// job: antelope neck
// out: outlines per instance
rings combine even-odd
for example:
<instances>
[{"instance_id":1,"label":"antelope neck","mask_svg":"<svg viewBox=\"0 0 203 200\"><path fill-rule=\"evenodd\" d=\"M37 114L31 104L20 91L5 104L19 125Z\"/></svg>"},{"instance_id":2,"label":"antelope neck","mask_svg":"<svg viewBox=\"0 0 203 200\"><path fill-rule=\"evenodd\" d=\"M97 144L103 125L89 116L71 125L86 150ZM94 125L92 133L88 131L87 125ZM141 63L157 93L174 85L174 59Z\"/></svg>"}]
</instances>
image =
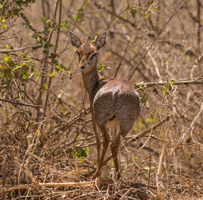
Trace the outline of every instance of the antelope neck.
<instances>
[{"instance_id":1,"label":"antelope neck","mask_svg":"<svg viewBox=\"0 0 203 200\"><path fill-rule=\"evenodd\" d=\"M83 78L83 80L84 86L89 95L89 96L93 93L95 88L98 83L99 79L99 76L97 71L97 67L95 66L93 70L94 71L87 72L89 73L82 74Z\"/></svg>"}]
</instances>

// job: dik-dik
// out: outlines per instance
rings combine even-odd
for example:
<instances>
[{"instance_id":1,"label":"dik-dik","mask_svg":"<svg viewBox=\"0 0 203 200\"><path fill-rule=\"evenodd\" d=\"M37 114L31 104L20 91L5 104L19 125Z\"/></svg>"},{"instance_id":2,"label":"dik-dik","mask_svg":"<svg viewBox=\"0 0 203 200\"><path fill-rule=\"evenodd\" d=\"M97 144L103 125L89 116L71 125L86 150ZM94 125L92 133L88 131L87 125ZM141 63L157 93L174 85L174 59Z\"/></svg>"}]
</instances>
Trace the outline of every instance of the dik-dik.
<instances>
[{"instance_id":1,"label":"dik-dik","mask_svg":"<svg viewBox=\"0 0 203 200\"><path fill-rule=\"evenodd\" d=\"M90 41L90 37L83 44L81 41L74 33L70 32L70 40L73 46L77 47L77 52L79 59L79 66L81 70L84 84L84 86L89 95L90 106L92 115L92 121L96 139L97 153L97 158L98 166L93 178L97 176L102 166L103 160L109 144L110 138L108 128L112 129L111 130L112 141L111 148L113 158L116 172L116 181L120 178L118 158L118 154L121 136L124 138L129 132L132 128L141 111L140 100L139 94L138 94L133 86L129 81L122 78L100 79L98 75L97 68L97 57L99 49L106 44L106 32L99 36L94 44ZM100 139L97 128L98 126L103 136L103 151L100 157Z\"/></svg>"}]
</instances>

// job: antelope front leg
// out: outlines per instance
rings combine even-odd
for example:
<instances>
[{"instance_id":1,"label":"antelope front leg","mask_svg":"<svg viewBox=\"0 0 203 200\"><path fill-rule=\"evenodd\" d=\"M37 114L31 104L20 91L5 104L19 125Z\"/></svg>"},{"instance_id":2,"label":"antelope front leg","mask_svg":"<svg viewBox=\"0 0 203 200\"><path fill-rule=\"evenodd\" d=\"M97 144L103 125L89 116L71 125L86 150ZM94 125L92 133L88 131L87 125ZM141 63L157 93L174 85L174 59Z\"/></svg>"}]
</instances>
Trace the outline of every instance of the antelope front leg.
<instances>
[{"instance_id":1,"label":"antelope front leg","mask_svg":"<svg viewBox=\"0 0 203 200\"><path fill-rule=\"evenodd\" d=\"M100 152L101 144L99 135L97 126L93 115L92 113L92 118L93 128L95 133L96 141L97 155L97 166L99 164L100 158Z\"/></svg>"},{"instance_id":2,"label":"antelope front leg","mask_svg":"<svg viewBox=\"0 0 203 200\"><path fill-rule=\"evenodd\" d=\"M103 149L100 161L99 162L97 169L94 175L93 174L93 179L97 177L100 170L102 166L105 155L108 148L109 143L110 139L109 135L106 129L105 125L103 125L99 127L102 133L103 137Z\"/></svg>"}]
</instances>

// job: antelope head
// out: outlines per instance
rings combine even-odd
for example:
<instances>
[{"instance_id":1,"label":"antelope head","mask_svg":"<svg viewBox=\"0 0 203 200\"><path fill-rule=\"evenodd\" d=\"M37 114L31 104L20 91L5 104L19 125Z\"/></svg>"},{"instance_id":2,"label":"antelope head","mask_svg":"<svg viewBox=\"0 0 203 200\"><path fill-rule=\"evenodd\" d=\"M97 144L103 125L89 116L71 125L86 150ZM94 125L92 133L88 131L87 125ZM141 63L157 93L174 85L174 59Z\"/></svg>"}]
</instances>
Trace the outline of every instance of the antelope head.
<instances>
[{"instance_id":1,"label":"antelope head","mask_svg":"<svg viewBox=\"0 0 203 200\"><path fill-rule=\"evenodd\" d=\"M81 68L81 72L84 74L91 72L96 67L97 63L97 55L100 48L106 44L106 32L99 36L94 45L91 41L89 36L86 42L82 43L78 36L77 37L74 33L70 32L69 34L70 36L70 40L73 46L75 46L77 49L76 53L78 54L79 60L79 67Z\"/></svg>"}]
</instances>

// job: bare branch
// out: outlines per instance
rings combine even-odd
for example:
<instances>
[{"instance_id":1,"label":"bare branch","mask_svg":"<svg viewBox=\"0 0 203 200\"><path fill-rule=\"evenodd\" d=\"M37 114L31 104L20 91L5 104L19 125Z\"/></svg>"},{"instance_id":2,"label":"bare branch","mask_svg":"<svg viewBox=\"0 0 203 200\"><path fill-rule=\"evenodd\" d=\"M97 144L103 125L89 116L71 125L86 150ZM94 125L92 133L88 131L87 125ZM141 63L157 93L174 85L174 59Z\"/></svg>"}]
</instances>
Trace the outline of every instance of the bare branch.
<instances>
[{"instance_id":1,"label":"bare branch","mask_svg":"<svg viewBox=\"0 0 203 200\"><path fill-rule=\"evenodd\" d=\"M128 74L126 78L129 80L131 79L134 73L142 61L149 51L153 46L162 33L166 26L169 22L175 15L178 11L182 5L182 4L184 1L185 0L181 0L178 4L176 8L173 11L167 20L160 32L159 32L157 36L150 46L145 52L142 56L135 68Z\"/></svg>"},{"instance_id":2,"label":"bare branch","mask_svg":"<svg viewBox=\"0 0 203 200\"><path fill-rule=\"evenodd\" d=\"M24 46L26 47L21 47L16 49L6 50L0 50L0 53L4 53L7 54L13 52L20 51L24 50L28 48L34 48L40 46L37 44L33 44L35 45Z\"/></svg>"},{"instance_id":3,"label":"bare branch","mask_svg":"<svg viewBox=\"0 0 203 200\"><path fill-rule=\"evenodd\" d=\"M12 101L8 100L7 100L0 98L0 101L11 103L13 104L26 106L31 107L39 108L43 108L43 106L36 105L28 104L17 102Z\"/></svg>"},{"instance_id":4,"label":"bare branch","mask_svg":"<svg viewBox=\"0 0 203 200\"><path fill-rule=\"evenodd\" d=\"M172 82L172 85L183 85L192 84L196 85L199 84L203 84L203 80L196 80L192 81L178 81ZM146 88L157 86L163 86L168 82L150 82L148 83L141 83L140 86L144 86L142 87L143 89ZM139 85L139 83L137 84Z\"/></svg>"}]
</instances>

